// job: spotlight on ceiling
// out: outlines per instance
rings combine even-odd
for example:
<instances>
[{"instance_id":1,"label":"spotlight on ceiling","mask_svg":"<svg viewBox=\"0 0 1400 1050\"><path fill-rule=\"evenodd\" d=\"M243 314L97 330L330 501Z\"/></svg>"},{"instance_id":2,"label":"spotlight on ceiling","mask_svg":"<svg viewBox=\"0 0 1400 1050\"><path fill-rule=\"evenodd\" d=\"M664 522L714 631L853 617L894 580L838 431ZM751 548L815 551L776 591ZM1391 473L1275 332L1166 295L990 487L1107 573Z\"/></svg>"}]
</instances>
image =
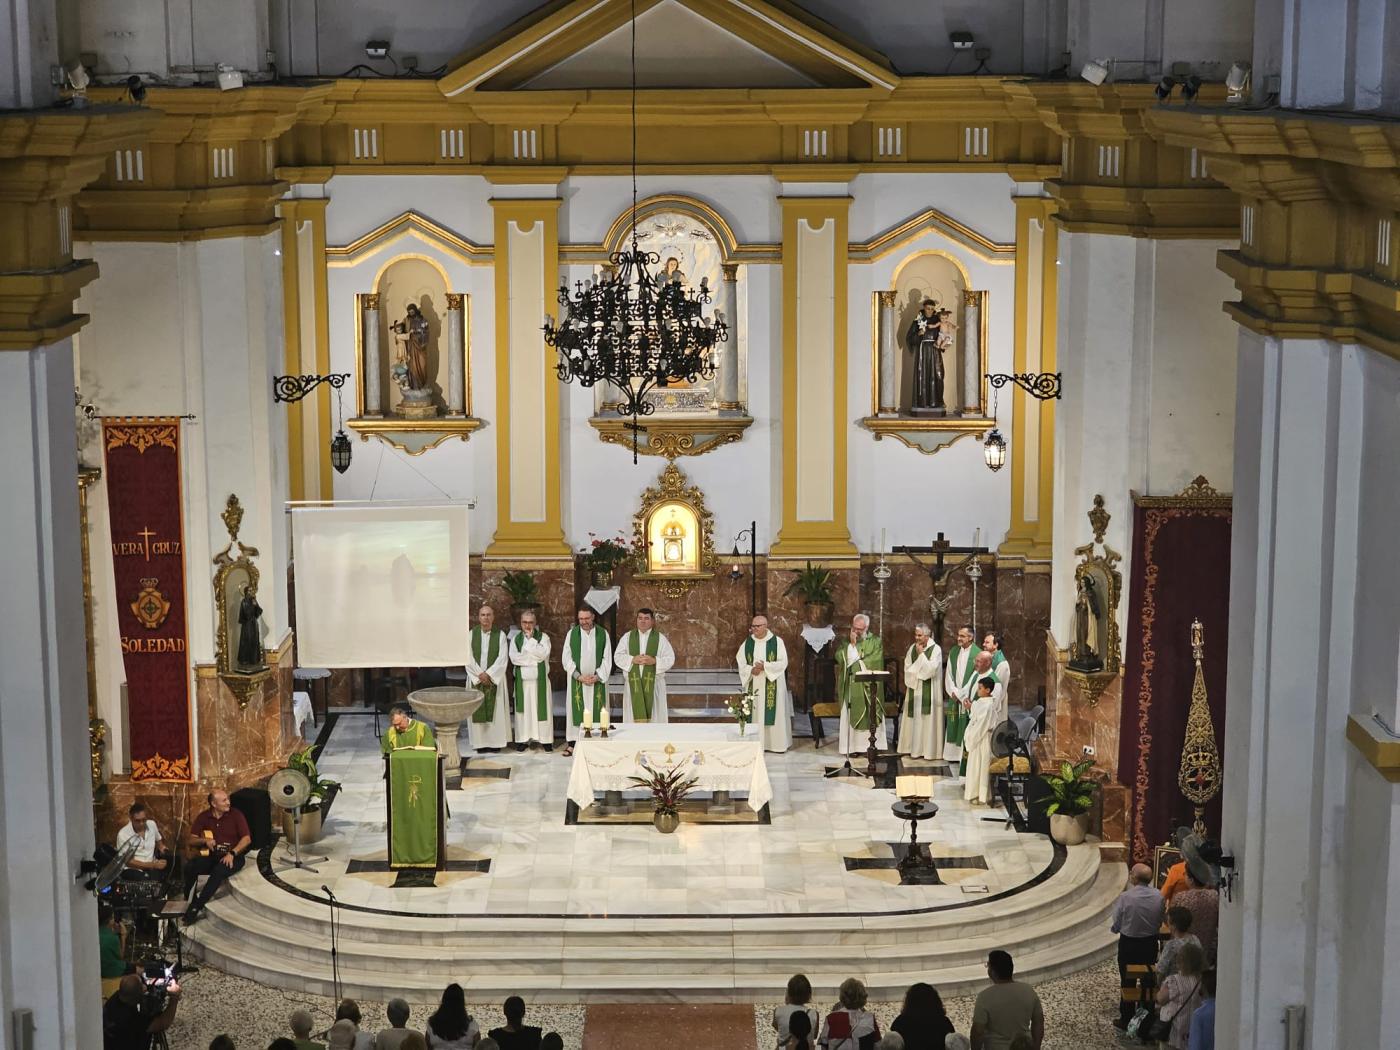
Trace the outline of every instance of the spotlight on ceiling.
<instances>
[{"instance_id":1,"label":"spotlight on ceiling","mask_svg":"<svg viewBox=\"0 0 1400 1050\"><path fill-rule=\"evenodd\" d=\"M365 52L368 58L382 60L388 56L390 49L390 45L388 41L380 40L369 40L365 46Z\"/></svg>"},{"instance_id":2,"label":"spotlight on ceiling","mask_svg":"<svg viewBox=\"0 0 1400 1050\"><path fill-rule=\"evenodd\" d=\"M1175 77L1169 76L1163 76L1159 81L1155 89L1155 96L1159 101L1166 102L1170 97L1178 82Z\"/></svg>"},{"instance_id":3,"label":"spotlight on ceiling","mask_svg":"<svg viewBox=\"0 0 1400 1050\"><path fill-rule=\"evenodd\" d=\"M965 31L955 31L949 34L950 44L955 51L972 49L975 43L974 36L971 32Z\"/></svg>"},{"instance_id":4,"label":"spotlight on ceiling","mask_svg":"<svg viewBox=\"0 0 1400 1050\"><path fill-rule=\"evenodd\" d=\"M144 102L146 96L147 90L139 75L133 74L126 80L127 93L131 101L135 104L139 105Z\"/></svg>"},{"instance_id":5,"label":"spotlight on ceiling","mask_svg":"<svg viewBox=\"0 0 1400 1050\"><path fill-rule=\"evenodd\" d=\"M1100 85L1108 78L1110 70L1109 65L1111 60L1104 61L1089 61L1085 63L1080 72L1080 76L1085 80L1094 85Z\"/></svg>"},{"instance_id":6,"label":"spotlight on ceiling","mask_svg":"<svg viewBox=\"0 0 1400 1050\"><path fill-rule=\"evenodd\" d=\"M1181 94L1184 101L1189 102L1193 101L1197 96L1200 90L1202 82L1199 76L1192 75L1187 77L1182 84L1181 90Z\"/></svg>"},{"instance_id":7,"label":"spotlight on ceiling","mask_svg":"<svg viewBox=\"0 0 1400 1050\"><path fill-rule=\"evenodd\" d=\"M1234 102L1240 101L1248 90L1252 79L1252 68L1250 64L1237 62L1232 65L1226 78L1225 85L1229 94L1227 101Z\"/></svg>"}]
</instances>

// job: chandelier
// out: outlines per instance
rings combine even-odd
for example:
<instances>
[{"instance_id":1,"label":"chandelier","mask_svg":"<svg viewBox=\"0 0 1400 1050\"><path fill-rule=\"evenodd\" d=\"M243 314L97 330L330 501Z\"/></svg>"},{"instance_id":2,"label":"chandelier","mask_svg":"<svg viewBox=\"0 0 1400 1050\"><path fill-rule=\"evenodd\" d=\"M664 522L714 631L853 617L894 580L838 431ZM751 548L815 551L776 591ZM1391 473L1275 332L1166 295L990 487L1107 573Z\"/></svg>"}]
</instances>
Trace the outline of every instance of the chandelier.
<instances>
[{"instance_id":1,"label":"chandelier","mask_svg":"<svg viewBox=\"0 0 1400 1050\"><path fill-rule=\"evenodd\" d=\"M630 249L611 253L609 268L592 282L577 281L571 293L565 280L559 289L560 320L545 316L544 341L558 352L558 379L590 388L600 381L613 385L622 395L616 411L631 418L634 464L637 460L638 418L655 413L647 394L681 380L690 384L716 376L715 346L729 337L725 321L705 318L702 308L712 300L706 277L696 289L687 289L678 277L654 278L652 270L661 260L657 253L639 248L637 229L636 2L632 0L631 51L632 208Z\"/></svg>"}]
</instances>

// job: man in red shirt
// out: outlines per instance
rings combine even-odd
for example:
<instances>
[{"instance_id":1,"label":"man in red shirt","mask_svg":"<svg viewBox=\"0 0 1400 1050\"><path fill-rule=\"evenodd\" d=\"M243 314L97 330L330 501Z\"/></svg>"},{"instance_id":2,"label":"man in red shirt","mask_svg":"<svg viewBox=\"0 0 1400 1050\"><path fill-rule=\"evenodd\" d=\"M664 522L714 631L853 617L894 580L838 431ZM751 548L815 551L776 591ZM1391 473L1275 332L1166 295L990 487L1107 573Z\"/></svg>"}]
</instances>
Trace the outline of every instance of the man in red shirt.
<instances>
[{"instance_id":1,"label":"man in red shirt","mask_svg":"<svg viewBox=\"0 0 1400 1050\"><path fill-rule=\"evenodd\" d=\"M218 789L208 795L210 808L199 815L191 825L188 844L196 853L185 868L192 883L202 875L209 876L202 891L195 898L183 918L186 925L198 920L207 902L227 879L243 867L245 855L251 844L251 837L246 820L241 812L232 808L228 792Z\"/></svg>"}]
</instances>

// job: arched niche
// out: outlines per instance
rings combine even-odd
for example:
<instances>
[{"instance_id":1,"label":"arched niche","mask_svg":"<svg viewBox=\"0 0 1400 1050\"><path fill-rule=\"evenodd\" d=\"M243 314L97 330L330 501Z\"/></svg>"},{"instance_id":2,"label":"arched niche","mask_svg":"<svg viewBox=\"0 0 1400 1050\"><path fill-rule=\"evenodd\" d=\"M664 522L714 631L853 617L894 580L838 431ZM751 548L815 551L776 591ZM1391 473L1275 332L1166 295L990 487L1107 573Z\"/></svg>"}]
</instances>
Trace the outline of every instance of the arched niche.
<instances>
[{"instance_id":1,"label":"arched niche","mask_svg":"<svg viewBox=\"0 0 1400 1050\"><path fill-rule=\"evenodd\" d=\"M448 283L446 273L436 261L422 255L401 255L389 262L379 273L374 286L379 298L379 345L386 351L379 355L380 388L384 393L384 409L390 415L403 415L403 393L394 377L394 367L397 357L394 324L404 321L409 303L416 306L426 320L428 328L428 375L431 379L433 400L439 415L447 414L450 385L447 334Z\"/></svg>"},{"instance_id":2,"label":"arched niche","mask_svg":"<svg viewBox=\"0 0 1400 1050\"><path fill-rule=\"evenodd\" d=\"M970 286L967 273L960 263L947 253L936 250L924 250L908 255L896 268L893 283L896 299L898 347L897 362L898 409L902 413L908 413L912 405L913 370L912 357L907 349L906 336L925 299L934 299L940 307L951 311L950 321L960 327L962 323L964 293ZM958 380L964 368L964 349L969 345L960 328L954 330L953 348L944 354L946 400L956 406L955 392L959 389Z\"/></svg>"}]
</instances>

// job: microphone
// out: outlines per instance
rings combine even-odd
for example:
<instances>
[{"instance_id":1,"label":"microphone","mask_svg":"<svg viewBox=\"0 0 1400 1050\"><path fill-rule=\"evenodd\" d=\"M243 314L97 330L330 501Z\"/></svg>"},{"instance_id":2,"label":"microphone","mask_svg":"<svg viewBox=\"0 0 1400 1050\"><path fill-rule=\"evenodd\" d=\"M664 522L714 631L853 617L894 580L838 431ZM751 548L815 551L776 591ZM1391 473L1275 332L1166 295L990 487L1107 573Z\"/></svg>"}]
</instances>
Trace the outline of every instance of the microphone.
<instances>
[{"instance_id":1,"label":"microphone","mask_svg":"<svg viewBox=\"0 0 1400 1050\"><path fill-rule=\"evenodd\" d=\"M322 891L325 892L330 899L335 900L335 896L328 886L327 887L324 883L321 887Z\"/></svg>"}]
</instances>

